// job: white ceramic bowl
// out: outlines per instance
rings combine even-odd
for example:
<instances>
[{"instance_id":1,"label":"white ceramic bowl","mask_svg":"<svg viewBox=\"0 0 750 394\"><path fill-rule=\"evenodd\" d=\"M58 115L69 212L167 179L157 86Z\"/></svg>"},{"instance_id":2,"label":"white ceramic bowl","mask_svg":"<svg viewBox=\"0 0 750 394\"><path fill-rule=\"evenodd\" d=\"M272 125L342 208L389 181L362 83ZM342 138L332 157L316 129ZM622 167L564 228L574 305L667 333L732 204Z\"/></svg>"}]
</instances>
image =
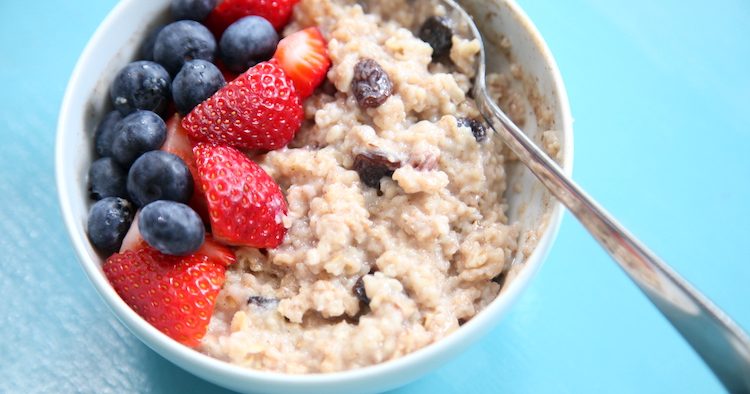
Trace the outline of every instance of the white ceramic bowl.
<instances>
[{"instance_id":1,"label":"white ceramic bowl","mask_svg":"<svg viewBox=\"0 0 750 394\"><path fill-rule=\"evenodd\" d=\"M92 158L92 132L99 120L110 109L108 88L117 71L134 58L142 39L155 26L167 22L169 0L122 0L111 12L92 37L80 58L69 82L60 113L56 146L56 174L59 197L66 226L82 266L101 296L120 321L140 339L159 354L195 375L225 387L242 392L305 393L338 393L379 392L408 383L435 368L464 349L491 329L529 282L543 261L557 233L562 215L561 206L549 198L548 194L529 172L518 165L510 169L510 218L520 222L524 232L531 230L527 250L531 251L518 274L488 307L454 333L432 345L393 361L356 370L328 374L294 375L249 370L214 359L179 344L157 330L131 310L114 291L103 274L101 267L102 260L87 239L85 225L89 202L86 189L86 173ZM486 40L490 70L508 66L508 60L495 45L503 35L512 43L512 58L524 69L554 115L554 122L562 148L561 160L563 168L569 173L572 167L572 123L566 93L556 65L541 36L517 4L511 0L472 0L463 2L474 14ZM526 132L540 139L533 112L529 111Z\"/></svg>"}]
</instances>

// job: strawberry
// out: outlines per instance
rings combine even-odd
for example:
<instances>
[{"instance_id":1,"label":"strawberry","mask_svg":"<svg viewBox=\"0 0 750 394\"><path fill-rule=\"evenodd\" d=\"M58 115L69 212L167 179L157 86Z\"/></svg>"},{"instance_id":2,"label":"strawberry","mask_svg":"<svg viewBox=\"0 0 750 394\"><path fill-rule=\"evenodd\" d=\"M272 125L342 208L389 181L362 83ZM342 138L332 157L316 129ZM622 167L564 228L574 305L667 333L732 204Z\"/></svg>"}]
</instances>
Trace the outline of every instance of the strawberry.
<instances>
[{"instance_id":1,"label":"strawberry","mask_svg":"<svg viewBox=\"0 0 750 394\"><path fill-rule=\"evenodd\" d=\"M227 246L216 241L211 234L206 234L205 241L199 250L194 253L205 256L206 256L213 261L222 263L226 267L227 267L234 263L236 259L234 251Z\"/></svg>"},{"instance_id":2,"label":"strawberry","mask_svg":"<svg viewBox=\"0 0 750 394\"><path fill-rule=\"evenodd\" d=\"M218 69L219 69L223 76L226 82L230 82L237 78L239 74L233 72L229 70L220 58L214 59L214 63Z\"/></svg>"},{"instance_id":3,"label":"strawberry","mask_svg":"<svg viewBox=\"0 0 750 394\"><path fill-rule=\"evenodd\" d=\"M225 281L226 262L219 258L198 253L186 256L173 256L163 254L149 246L143 246L142 248L112 255L104 262L103 271L115 290L125 302L137 313L156 328L172 338L189 347L198 346L207 329L213 310L217 296Z\"/></svg>"},{"instance_id":4,"label":"strawberry","mask_svg":"<svg viewBox=\"0 0 750 394\"><path fill-rule=\"evenodd\" d=\"M224 0L210 13L205 22L206 26L214 33L216 37L220 37L226 28L239 19L246 16L253 15L261 16L269 21L278 32L288 23L291 16L293 7L300 0Z\"/></svg>"},{"instance_id":5,"label":"strawberry","mask_svg":"<svg viewBox=\"0 0 750 394\"><path fill-rule=\"evenodd\" d=\"M140 231L138 227L138 218L140 211L137 211L135 215L133 220L124 238L120 248L119 253L123 253L129 250L135 250L140 249L144 246L147 245L145 241L142 237Z\"/></svg>"},{"instance_id":6,"label":"strawberry","mask_svg":"<svg viewBox=\"0 0 750 394\"><path fill-rule=\"evenodd\" d=\"M280 66L292 80L299 95L303 99L311 95L314 90L325 78L331 63L327 50L327 44L317 27L311 27L292 34L284 38L279 42L274 57L278 62Z\"/></svg>"},{"instance_id":7,"label":"strawberry","mask_svg":"<svg viewBox=\"0 0 750 394\"><path fill-rule=\"evenodd\" d=\"M198 173L192 151L193 145L188 136L186 131L181 125L181 116L176 113L166 121L167 134L166 139L160 149L169 152L181 158L186 164L192 176L195 185L198 185ZM194 190L188 205L197 212L204 222L209 223L207 204L205 196L200 188L196 186Z\"/></svg>"},{"instance_id":8,"label":"strawberry","mask_svg":"<svg viewBox=\"0 0 750 394\"><path fill-rule=\"evenodd\" d=\"M287 212L287 204L278 185L263 169L238 150L229 146L200 143L194 149L201 185L208 199L208 205L213 236L218 240L227 244L260 248L272 248L277 246L283 241L286 231L281 219Z\"/></svg>"},{"instance_id":9,"label":"strawberry","mask_svg":"<svg viewBox=\"0 0 750 394\"><path fill-rule=\"evenodd\" d=\"M295 92L293 83L275 61L271 60L256 65L226 85L205 101L197 106L183 119L182 124L192 139L197 141L216 142L235 146L241 148L271 150L281 148L290 142L300 127L304 115L300 99Z\"/></svg>"}]
</instances>

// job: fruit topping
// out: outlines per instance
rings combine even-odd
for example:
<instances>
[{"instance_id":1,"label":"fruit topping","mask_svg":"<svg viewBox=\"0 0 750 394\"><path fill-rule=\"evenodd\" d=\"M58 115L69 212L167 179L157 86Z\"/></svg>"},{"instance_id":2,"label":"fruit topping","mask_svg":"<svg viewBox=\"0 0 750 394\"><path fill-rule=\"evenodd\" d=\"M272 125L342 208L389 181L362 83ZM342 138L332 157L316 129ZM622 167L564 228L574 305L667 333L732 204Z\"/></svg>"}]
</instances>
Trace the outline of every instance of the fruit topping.
<instances>
[{"instance_id":1,"label":"fruit topping","mask_svg":"<svg viewBox=\"0 0 750 394\"><path fill-rule=\"evenodd\" d=\"M202 143L193 148L201 185L207 198L211 225L213 235L217 240L231 245L248 246L259 248L272 248L280 245L287 231L281 220L287 212L287 204L278 185L263 169L238 150L228 146Z\"/></svg>"},{"instance_id":2,"label":"fruit topping","mask_svg":"<svg viewBox=\"0 0 750 394\"><path fill-rule=\"evenodd\" d=\"M135 161L129 171L127 181L127 190L133 201L137 206L142 207L156 200L168 200L180 202L187 202L192 196L194 184L192 176L185 162L174 154L160 150L145 152Z\"/></svg>"},{"instance_id":3,"label":"fruit topping","mask_svg":"<svg viewBox=\"0 0 750 394\"><path fill-rule=\"evenodd\" d=\"M257 306L261 308L267 308L274 305L278 303L278 299L272 297L256 296L250 296L247 302L249 305L253 305Z\"/></svg>"},{"instance_id":4,"label":"fruit topping","mask_svg":"<svg viewBox=\"0 0 750 394\"><path fill-rule=\"evenodd\" d=\"M242 73L258 63L269 60L273 55L280 38L273 26L265 18L258 16L247 16L236 21L225 30L219 42L221 58L225 66L234 73Z\"/></svg>"},{"instance_id":5,"label":"fruit topping","mask_svg":"<svg viewBox=\"0 0 750 394\"><path fill-rule=\"evenodd\" d=\"M364 276L362 276L356 281L354 286L352 290L357 299L366 305L370 305L370 300L366 293L365 285L363 280Z\"/></svg>"},{"instance_id":6,"label":"fruit topping","mask_svg":"<svg viewBox=\"0 0 750 394\"><path fill-rule=\"evenodd\" d=\"M112 156L112 146L114 138L116 134L116 128L118 123L122 118L120 112L115 110L108 113L99 124L97 127L94 138L96 152L101 157L105 157Z\"/></svg>"},{"instance_id":7,"label":"fruit topping","mask_svg":"<svg viewBox=\"0 0 750 394\"><path fill-rule=\"evenodd\" d=\"M280 31L288 22L291 16L293 7L299 0L223 0L211 13L206 20L206 24L214 33L218 37L233 23L243 17L251 15L261 16L270 22L277 31Z\"/></svg>"},{"instance_id":8,"label":"fruit topping","mask_svg":"<svg viewBox=\"0 0 750 394\"><path fill-rule=\"evenodd\" d=\"M197 178L197 169L195 165L193 153L193 145L190 140L181 124L181 117L175 113L166 123L166 141L161 145L161 150L174 154L183 160L192 174L195 181Z\"/></svg>"},{"instance_id":9,"label":"fruit topping","mask_svg":"<svg viewBox=\"0 0 750 394\"><path fill-rule=\"evenodd\" d=\"M311 95L324 79L331 64L327 51L327 44L317 27L310 27L287 36L279 42L274 58L278 61L279 65L292 80L299 95L303 99Z\"/></svg>"},{"instance_id":10,"label":"fruit topping","mask_svg":"<svg viewBox=\"0 0 750 394\"><path fill-rule=\"evenodd\" d=\"M392 161L385 155L380 152L369 152L361 153L355 156L353 164L353 168L359 175L361 181L366 185L370 187L379 189L380 185L380 180L384 177L391 177L396 169L400 167L401 163L397 161Z\"/></svg>"},{"instance_id":11,"label":"fruit topping","mask_svg":"<svg viewBox=\"0 0 750 394\"><path fill-rule=\"evenodd\" d=\"M216 42L214 37L208 29L200 23L190 20L182 20L172 23L164 27L158 35L154 45L154 60L163 66L172 75L176 74L181 68L186 61L197 59L205 60L212 62L214 58L216 50Z\"/></svg>"},{"instance_id":12,"label":"fruit topping","mask_svg":"<svg viewBox=\"0 0 750 394\"><path fill-rule=\"evenodd\" d=\"M223 61L219 58L220 59L216 59L214 63L221 72L224 77L224 78L227 83L232 81L240 75L231 71L224 65Z\"/></svg>"},{"instance_id":13,"label":"fruit topping","mask_svg":"<svg viewBox=\"0 0 750 394\"><path fill-rule=\"evenodd\" d=\"M166 127L165 123L156 113L149 111L139 110L123 118L118 124L116 130L116 135L113 140L112 149L113 156L123 167L127 168L142 154L148 151L158 149L163 143L166 137Z\"/></svg>"},{"instance_id":14,"label":"fruit topping","mask_svg":"<svg viewBox=\"0 0 750 394\"><path fill-rule=\"evenodd\" d=\"M197 59L186 62L174 79L172 86L172 94L176 109L180 115L184 115L188 113L196 106L208 98L225 85L225 80L220 70L213 64L204 60Z\"/></svg>"},{"instance_id":15,"label":"fruit topping","mask_svg":"<svg viewBox=\"0 0 750 394\"><path fill-rule=\"evenodd\" d=\"M181 125L181 117L176 114L167 121L167 136L166 140L162 146L161 150L172 153L182 159L191 173L193 181L193 194L187 204L196 211L206 224L209 222L207 203L203 192L198 181L198 172L193 153L193 145L189 139L186 132Z\"/></svg>"},{"instance_id":16,"label":"fruit topping","mask_svg":"<svg viewBox=\"0 0 750 394\"><path fill-rule=\"evenodd\" d=\"M212 260L222 264L227 267L234 263L237 260L234 252L231 248L216 241L210 234L206 234L204 243L196 253L202 255L209 257Z\"/></svg>"},{"instance_id":17,"label":"fruit topping","mask_svg":"<svg viewBox=\"0 0 750 394\"><path fill-rule=\"evenodd\" d=\"M419 31L418 36L422 41L427 43L432 47L433 51L432 56L434 60L449 54L452 47L452 38L453 34L450 19L442 16L433 16L425 20Z\"/></svg>"},{"instance_id":18,"label":"fruit topping","mask_svg":"<svg viewBox=\"0 0 750 394\"><path fill-rule=\"evenodd\" d=\"M108 254L112 253L118 250L132 222L135 210L130 202L122 198L116 197L108 197L100 200L93 204L90 209L87 224L87 230L88 236L92 243L100 252Z\"/></svg>"},{"instance_id":19,"label":"fruit topping","mask_svg":"<svg viewBox=\"0 0 750 394\"><path fill-rule=\"evenodd\" d=\"M86 230L92 245L108 257L103 265L104 273L120 297L137 313L163 333L188 346L196 348L207 331L217 296L225 281L226 268L237 260L231 246L246 246L262 249L279 247L287 232L284 222L288 209L282 190L265 170L250 159L243 150L266 151L285 147L300 129L304 116L302 101L324 82L331 64L325 39L316 27L306 28L278 41L297 0L171 0L170 9L175 22L151 30L138 49L141 60L127 64L115 77L109 92L114 108L98 125L93 139L98 159L89 167L88 184L91 199L95 201L89 211ZM367 108L379 106L391 95L394 87L386 72L373 60L365 59L355 66L354 91L360 105ZM379 188L379 181L401 165L376 152L367 152L356 157L354 167L366 185ZM279 303L277 297L249 296L248 304L267 309ZM352 290L364 304L370 303L360 277Z\"/></svg>"},{"instance_id":20,"label":"fruit topping","mask_svg":"<svg viewBox=\"0 0 750 394\"><path fill-rule=\"evenodd\" d=\"M169 104L171 80L169 73L160 65L154 62L145 60L130 63L123 68L114 79L110 92L113 105L122 115L127 115L139 109L153 111L162 115Z\"/></svg>"},{"instance_id":21,"label":"fruit topping","mask_svg":"<svg viewBox=\"0 0 750 394\"><path fill-rule=\"evenodd\" d=\"M366 58L359 61L354 68L354 74L352 82L352 91L360 107L365 108L374 108L383 104L392 93L393 89L393 85L388 74L385 71L375 60Z\"/></svg>"},{"instance_id":22,"label":"fruit topping","mask_svg":"<svg viewBox=\"0 0 750 394\"><path fill-rule=\"evenodd\" d=\"M458 127L468 127L471 131L475 138L477 142L481 142L485 140L487 136L487 132L486 128L482 122L478 120L463 117L457 119L457 123Z\"/></svg>"},{"instance_id":23,"label":"fruit topping","mask_svg":"<svg viewBox=\"0 0 750 394\"><path fill-rule=\"evenodd\" d=\"M176 20L192 20L200 22L204 20L216 6L218 0L172 0L170 6L171 15Z\"/></svg>"},{"instance_id":24,"label":"fruit topping","mask_svg":"<svg viewBox=\"0 0 750 394\"><path fill-rule=\"evenodd\" d=\"M183 120L182 125L193 140L229 144L240 148L269 150L281 148L290 142L301 125L303 117L303 109L292 82L274 60L258 64L225 86L208 99L194 108Z\"/></svg>"},{"instance_id":25,"label":"fruit topping","mask_svg":"<svg viewBox=\"0 0 750 394\"><path fill-rule=\"evenodd\" d=\"M103 266L103 270L114 289L133 310L156 328L172 338L189 347L197 347L205 334L214 308L217 296L225 281L226 263L216 258L197 253L186 256L173 256L164 254L150 247L146 247L139 249L116 254L108 258Z\"/></svg>"},{"instance_id":26,"label":"fruit topping","mask_svg":"<svg viewBox=\"0 0 750 394\"><path fill-rule=\"evenodd\" d=\"M174 255L187 255L196 252L203 243L205 235L205 228L200 218L196 212L186 205L178 202L160 200L149 203L141 209L138 216L138 228L143 239L151 246L165 254Z\"/></svg>"},{"instance_id":27,"label":"fruit topping","mask_svg":"<svg viewBox=\"0 0 750 394\"><path fill-rule=\"evenodd\" d=\"M94 200L99 200L106 197L117 197L128 198L126 187L127 172L113 159L109 157L105 157L97 160L92 163L88 173L89 195Z\"/></svg>"},{"instance_id":28,"label":"fruit topping","mask_svg":"<svg viewBox=\"0 0 750 394\"><path fill-rule=\"evenodd\" d=\"M144 60L153 61L153 51L155 42L157 37L161 30L162 30L163 26L159 26L151 30L147 35L139 48L138 55L140 60Z\"/></svg>"},{"instance_id":29,"label":"fruit topping","mask_svg":"<svg viewBox=\"0 0 750 394\"><path fill-rule=\"evenodd\" d=\"M139 229L138 228L138 217L140 211L136 211L136 212L128 230L120 246L119 253L122 253L129 250L135 250L143 248L146 244L142 237Z\"/></svg>"}]
</instances>

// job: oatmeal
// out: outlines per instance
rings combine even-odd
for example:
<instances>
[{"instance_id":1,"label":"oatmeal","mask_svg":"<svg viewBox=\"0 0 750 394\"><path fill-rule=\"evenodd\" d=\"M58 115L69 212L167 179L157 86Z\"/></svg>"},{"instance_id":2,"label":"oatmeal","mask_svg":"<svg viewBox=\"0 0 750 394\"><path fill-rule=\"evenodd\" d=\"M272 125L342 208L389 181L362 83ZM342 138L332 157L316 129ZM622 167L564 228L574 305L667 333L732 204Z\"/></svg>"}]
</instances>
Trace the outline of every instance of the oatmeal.
<instances>
[{"instance_id":1,"label":"oatmeal","mask_svg":"<svg viewBox=\"0 0 750 394\"><path fill-rule=\"evenodd\" d=\"M503 198L506 187L504 147L497 139L487 138L474 103L469 94L479 43L453 35L447 61L434 61L432 47L415 36L409 12L400 11L387 22L360 7L335 0L301 0L286 32L317 25L327 40L332 65L326 85L304 103L305 121L289 147L252 157L280 185L288 203L288 213L283 220L288 231L281 246L273 249L239 248L236 263L228 269L208 330L199 349L206 354L248 368L294 373L330 372L359 368L397 358L442 339L478 313L497 296L518 245L519 229L507 220ZM375 63L387 77L387 84L371 66L367 77L386 87L363 105L357 85L363 61ZM504 95L512 105L516 95Z\"/></svg>"}]
</instances>

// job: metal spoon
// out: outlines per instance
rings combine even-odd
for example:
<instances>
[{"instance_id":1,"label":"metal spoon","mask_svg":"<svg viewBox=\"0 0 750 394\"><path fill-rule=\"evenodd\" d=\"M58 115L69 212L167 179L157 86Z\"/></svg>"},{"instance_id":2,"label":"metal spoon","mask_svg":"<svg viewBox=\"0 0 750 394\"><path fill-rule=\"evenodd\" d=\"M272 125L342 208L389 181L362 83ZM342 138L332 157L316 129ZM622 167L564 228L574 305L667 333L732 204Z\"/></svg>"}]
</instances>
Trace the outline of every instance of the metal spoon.
<instances>
[{"instance_id":1,"label":"metal spoon","mask_svg":"<svg viewBox=\"0 0 750 394\"><path fill-rule=\"evenodd\" d=\"M689 343L730 392L750 392L750 338L729 316L711 302L631 234L571 179L567 177L554 161L528 138L493 101L487 91L485 79L485 53L483 40L476 25L470 15L460 6L452 0L436 0L445 5L449 13L460 16L481 46L473 92L479 110L498 135L553 195L566 206Z\"/></svg>"}]
</instances>

